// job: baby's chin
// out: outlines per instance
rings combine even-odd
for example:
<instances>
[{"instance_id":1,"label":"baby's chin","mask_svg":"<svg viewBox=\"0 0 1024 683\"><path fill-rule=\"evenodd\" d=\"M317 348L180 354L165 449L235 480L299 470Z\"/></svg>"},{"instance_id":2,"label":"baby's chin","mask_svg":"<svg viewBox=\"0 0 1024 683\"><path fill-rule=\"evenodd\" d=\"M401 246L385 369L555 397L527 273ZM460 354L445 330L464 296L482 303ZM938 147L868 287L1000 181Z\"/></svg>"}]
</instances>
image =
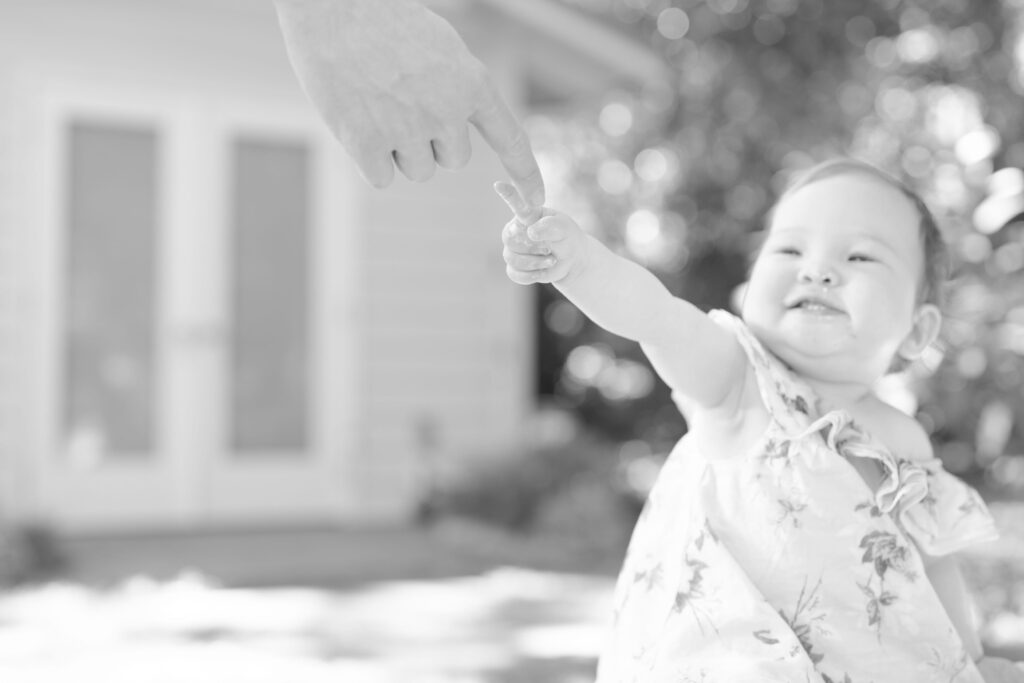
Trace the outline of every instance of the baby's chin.
<instances>
[{"instance_id":1,"label":"baby's chin","mask_svg":"<svg viewBox=\"0 0 1024 683\"><path fill-rule=\"evenodd\" d=\"M842 351L826 349L812 345L791 345L783 341L760 338L766 349L777 358L798 378L813 385L842 385L849 388L860 385L866 392L886 373L884 368L873 369L866 367L864 361L858 361Z\"/></svg>"},{"instance_id":2,"label":"baby's chin","mask_svg":"<svg viewBox=\"0 0 1024 683\"><path fill-rule=\"evenodd\" d=\"M792 339L771 329L757 329L755 325L750 325L751 330L765 348L792 370L801 375L806 375L812 378L831 379L833 375L842 375L835 371L843 365L843 354L840 349L832 348L827 344L817 343L803 339Z\"/></svg>"}]
</instances>

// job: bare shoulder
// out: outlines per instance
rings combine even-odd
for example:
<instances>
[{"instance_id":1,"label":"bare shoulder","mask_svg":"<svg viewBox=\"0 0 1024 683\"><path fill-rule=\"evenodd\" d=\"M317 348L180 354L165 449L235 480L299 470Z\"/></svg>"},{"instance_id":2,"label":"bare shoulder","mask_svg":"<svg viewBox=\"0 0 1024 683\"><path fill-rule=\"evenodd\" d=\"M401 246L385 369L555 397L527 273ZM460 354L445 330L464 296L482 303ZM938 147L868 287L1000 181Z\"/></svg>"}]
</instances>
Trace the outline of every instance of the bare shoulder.
<instances>
[{"instance_id":1,"label":"bare shoulder","mask_svg":"<svg viewBox=\"0 0 1024 683\"><path fill-rule=\"evenodd\" d=\"M933 447L929 435L921 424L916 419L895 407L878 399L872 411L873 417L867 426L874 437L880 440L894 454L913 461L924 461L934 457Z\"/></svg>"}]
</instances>

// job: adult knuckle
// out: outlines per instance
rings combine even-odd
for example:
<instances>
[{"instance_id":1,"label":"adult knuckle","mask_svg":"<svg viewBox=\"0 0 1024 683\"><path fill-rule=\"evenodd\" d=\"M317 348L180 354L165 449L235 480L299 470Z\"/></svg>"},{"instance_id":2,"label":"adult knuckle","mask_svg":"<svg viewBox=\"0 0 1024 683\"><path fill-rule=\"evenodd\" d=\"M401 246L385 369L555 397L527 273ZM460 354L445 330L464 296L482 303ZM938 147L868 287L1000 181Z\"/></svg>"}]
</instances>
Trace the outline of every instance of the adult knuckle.
<instances>
[{"instance_id":1,"label":"adult knuckle","mask_svg":"<svg viewBox=\"0 0 1024 683\"><path fill-rule=\"evenodd\" d=\"M435 164L431 163L426 163L420 162L404 170L405 173L409 180L416 182L424 182L428 181L434 176L436 168Z\"/></svg>"},{"instance_id":2,"label":"adult knuckle","mask_svg":"<svg viewBox=\"0 0 1024 683\"><path fill-rule=\"evenodd\" d=\"M472 57L469 61L467 59L465 72L468 84L478 91L485 93L489 96L497 95L497 89L486 66L477 57Z\"/></svg>"},{"instance_id":3,"label":"adult knuckle","mask_svg":"<svg viewBox=\"0 0 1024 683\"><path fill-rule=\"evenodd\" d=\"M364 172L364 177L370 185L376 189L383 189L387 187L391 184L393 177L379 172Z\"/></svg>"},{"instance_id":4,"label":"adult knuckle","mask_svg":"<svg viewBox=\"0 0 1024 683\"><path fill-rule=\"evenodd\" d=\"M462 168L467 165L471 158L471 149L467 140L465 144L456 146L452 152L451 161L455 168Z\"/></svg>"},{"instance_id":5,"label":"adult knuckle","mask_svg":"<svg viewBox=\"0 0 1024 683\"><path fill-rule=\"evenodd\" d=\"M452 170L462 168L469 162L471 155L468 137L468 133L463 123L462 130L450 128L445 129L441 135L432 142L435 152L435 156L439 165Z\"/></svg>"}]
</instances>

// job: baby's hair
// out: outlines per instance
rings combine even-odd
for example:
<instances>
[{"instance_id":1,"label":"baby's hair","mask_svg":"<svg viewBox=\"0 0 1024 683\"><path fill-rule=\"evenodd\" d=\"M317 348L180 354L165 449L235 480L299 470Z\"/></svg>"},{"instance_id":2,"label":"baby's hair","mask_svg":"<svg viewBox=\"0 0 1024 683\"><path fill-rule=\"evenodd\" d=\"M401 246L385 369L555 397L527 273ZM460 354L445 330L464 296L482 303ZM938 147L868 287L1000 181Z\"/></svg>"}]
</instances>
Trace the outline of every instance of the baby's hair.
<instances>
[{"instance_id":1,"label":"baby's hair","mask_svg":"<svg viewBox=\"0 0 1024 683\"><path fill-rule=\"evenodd\" d=\"M946 244L933 214L919 195L898 179L870 164L856 159L841 157L817 164L800 175L783 193L776 205L800 189L820 180L840 175L857 173L869 176L899 191L912 202L919 216L919 226L924 259L923 275L918 294L918 302L934 304L942 308L944 301L944 288L951 270L950 260Z\"/></svg>"}]
</instances>

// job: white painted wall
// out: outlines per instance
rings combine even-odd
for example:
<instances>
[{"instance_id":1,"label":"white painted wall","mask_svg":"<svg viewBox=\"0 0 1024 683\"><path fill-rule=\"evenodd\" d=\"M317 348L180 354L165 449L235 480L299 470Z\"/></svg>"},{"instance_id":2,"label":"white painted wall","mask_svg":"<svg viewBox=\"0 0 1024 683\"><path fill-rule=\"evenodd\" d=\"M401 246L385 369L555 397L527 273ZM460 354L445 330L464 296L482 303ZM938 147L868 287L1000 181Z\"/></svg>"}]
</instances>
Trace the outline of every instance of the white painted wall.
<instances>
[{"instance_id":1,"label":"white painted wall","mask_svg":"<svg viewBox=\"0 0 1024 683\"><path fill-rule=\"evenodd\" d=\"M403 518L414 504L425 473L421 426L426 419L437 431L433 454L448 465L508 448L531 405L531 293L506 281L500 256L499 231L507 216L489 186L504 173L479 139L474 137L475 156L469 168L419 186L399 179L389 191L374 191L356 178L351 164L330 142L324 141L342 201L327 202L323 208L337 232L324 236L324 248L351 251L345 271L326 273L324 310L328 312L320 341L335 350L324 367L325 440L334 451L340 518ZM66 84L99 82L128 91L160 93L198 117L241 103L307 112L310 127L320 126L298 87L287 61L269 0L0 0L0 265L0 453L2 502L20 516L48 516L37 497L34 459L48 456L36 413L47 392L37 376L45 351L33 336L45 311L41 293L29 286L36 263L25 259L46 209L38 123L47 93ZM515 94L517 73L515 45L480 46L476 48L502 81L502 90Z\"/></svg>"}]
</instances>

